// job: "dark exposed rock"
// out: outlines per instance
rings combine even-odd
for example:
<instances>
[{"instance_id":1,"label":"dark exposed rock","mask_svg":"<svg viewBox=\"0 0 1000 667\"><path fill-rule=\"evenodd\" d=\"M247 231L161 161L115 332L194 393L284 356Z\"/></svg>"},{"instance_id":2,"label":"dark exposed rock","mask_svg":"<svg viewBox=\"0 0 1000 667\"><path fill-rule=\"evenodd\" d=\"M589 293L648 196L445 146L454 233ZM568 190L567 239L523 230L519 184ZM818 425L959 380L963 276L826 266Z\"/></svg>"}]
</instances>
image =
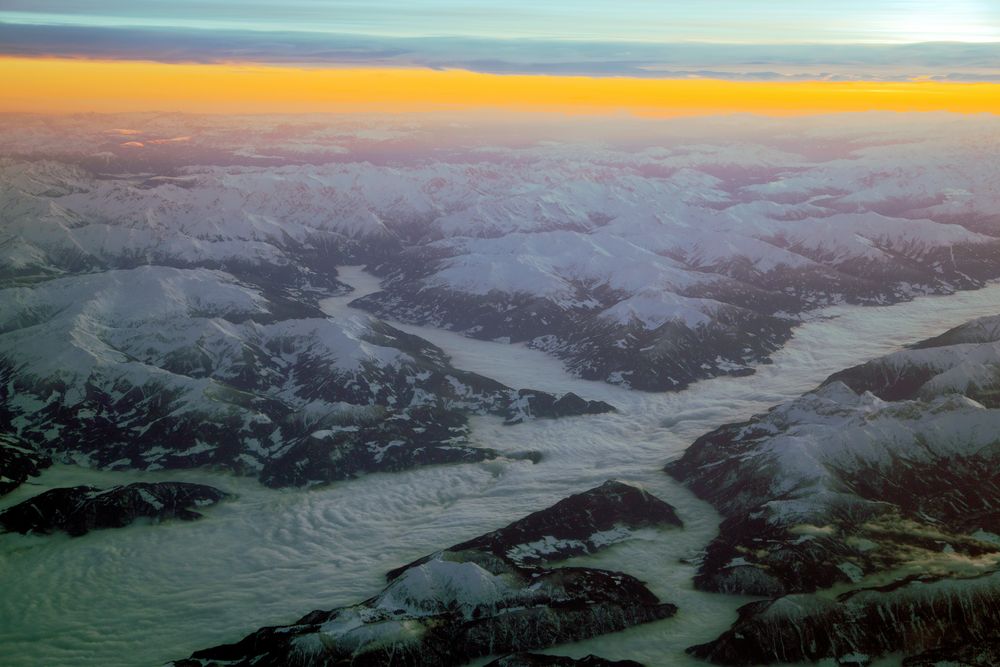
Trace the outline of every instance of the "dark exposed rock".
<instances>
[{"instance_id":1,"label":"dark exposed rock","mask_svg":"<svg viewBox=\"0 0 1000 667\"><path fill-rule=\"evenodd\" d=\"M749 514L728 518L720 525L720 533L707 547L695 578L696 587L709 591L774 597L789 593L812 592L840 584L847 584L865 575L893 569L920 553L932 555L946 549L973 559L1000 551L997 544L974 535L979 529L1000 530L1000 518L988 503L1000 501L1000 494L993 494L988 488L992 482L984 476L984 493L977 497L982 503L966 515L947 520L943 514L927 512L943 494L939 490L926 496L926 503L894 504L888 496L884 504L861 505L833 504L821 527L784 521L771 516L766 508ZM949 477L932 468L907 468L909 474L945 482ZM963 487L972 488L976 478L970 477L961 482ZM915 483L912 492L919 493L923 485Z\"/></svg>"},{"instance_id":2,"label":"dark exposed rock","mask_svg":"<svg viewBox=\"0 0 1000 667\"><path fill-rule=\"evenodd\" d=\"M370 424L363 423L317 431L287 448L278 456L266 462L260 474L261 482L270 487L300 486L349 479L370 472L393 472L424 465L479 462L502 456L497 450L464 444L468 434L467 421L464 415L455 411L420 408L401 413L389 413L385 418ZM531 451L508 456L538 461L541 455Z\"/></svg>"},{"instance_id":3,"label":"dark exposed rock","mask_svg":"<svg viewBox=\"0 0 1000 667\"><path fill-rule=\"evenodd\" d=\"M791 595L771 601L753 602L741 608L738 619L732 628L715 641L688 649L691 654L716 664L739 665L810 661L832 658L842 665L867 665L874 658L893 652L919 653L946 642L976 646L993 637L1000 618L1000 575L992 573L967 579L909 579L883 587L852 591L833 599L804 595Z\"/></svg>"},{"instance_id":4,"label":"dark exposed rock","mask_svg":"<svg viewBox=\"0 0 1000 667\"><path fill-rule=\"evenodd\" d=\"M209 486L177 482L160 482L156 483L135 483L103 490L88 486L52 489L12 507L0 513L0 525L9 532L30 533L50 533L63 530L73 536L79 536L95 529L124 527L140 518L159 520L175 518L189 520L200 518L201 514L191 508L215 504L226 497L225 493Z\"/></svg>"},{"instance_id":5,"label":"dark exposed rock","mask_svg":"<svg viewBox=\"0 0 1000 667\"><path fill-rule=\"evenodd\" d=\"M549 393L526 389L520 389L517 396L527 404L516 412L512 412L507 423L515 423L521 421L526 417L545 418L555 418L585 415L600 414L615 411L615 408L606 402L586 400L571 391L558 398Z\"/></svg>"},{"instance_id":6,"label":"dark exposed rock","mask_svg":"<svg viewBox=\"0 0 1000 667\"><path fill-rule=\"evenodd\" d=\"M1000 637L994 636L972 642L949 642L941 646L936 647L918 655L907 657L903 662L903 667L994 667L1000 663Z\"/></svg>"},{"instance_id":7,"label":"dark exposed rock","mask_svg":"<svg viewBox=\"0 0 1000 667\"><path fill-rule=\"evenodd\" d=\"M503 657L488 663L487 667L642 667L641 663L629 660L619 661L607 660L594 655L590 655L577 659L562 656L528 653L519 653Z\"/></svg>"},{"instance_id":8,"label":"dark exposed rock","mask_svg":"<svg viewBox=\"0 0 1000 667\"><path fill-rule=\"evenodd\" d=\"M639 322L614 322L600 316L603 311L627 296L602 285L575 285L574 308L540 296L495 290L483 296L424 282L454 257L437 246L412 246L371 268L383 278L382 289L351 304L387 318L415 324L437 326L485 340L505 339L524 343L563 359L568 369L586 379L606 381L648 391L679 390L700 379L725 375L748 375L791 337L796 321L785 316L839 303L886 304L909 300L920 294L949 294L958 289L976 289L997 276L996 255L999 243L961 243L907 254L890 248L880 261L856 258L845 260L829 249L779 236L759 240L812 260L808 268L781 266L763 273L751 260L736 257L722 264L705 265L676 248L663 254L702 273L717 274L716 279L691 286L680 292L683 297L712 299L722 304L707 326L692 328L671 321L650 330Z\"/></svg>"},{"instance_id":9,"label":"dark exposed rock","mask_svg":"<svg viewBox=\"0 0 1000 667\"><path fill-rule=\"evenodd\" d=\"M978 530L998 531L996 506L1000 503L1000 454L990 434L997 415L962 397L950 394L925 402L886 403L870 394L858 395L841 383L834 382L744 423L724 426L698 439L680 459L666 466L668 472L715 505L725 517L718 537L709 544L695 583L706 590L773 596L795 592L809 592L897 566L917 552L938 553L944 546L973 558L998 549L970 535ZM958 424L979 425L962 431L964 436L939 437L943 430L955 431Z\"/></svg>"},{"instance_id":10,"label":"dark exposed rock","mask_svg":"<svg viewBox=\"0 0 1000 667\"><path fill-rule=\"evenodd\" d=\"M680 524L671 507L634 487L610 481L597 489L575 496L504 528L419 560L388 575L389 584L379 595L352 607L310 613L292 625L262 629L235 643L201 651L175 665L317 665L344 664L426 666L456 665L490 654L526 651L603 634L674 615L676 606L660 602L641 582L627 574L587 568L546 568L531 564L597 549L616 540L594 538L607 526L621 531L631 527ZM562 522L575 527L579 544L541 551L529 559L516 552L535 539L562 533ZM539 664L620 664L595 661Z\"/></svg>"},{"instance_id":11,"label":"dark exposed rock","mask_svg":"<svg viewBox=\"0 0 1000 667\"><path fill-rule=\"evenodd\" d=\"M529 578L501 566L489 572L472 563L449 565L466 571L453 573L462 580L472 567L476 577L501 578L512 586L511 596L482 601L473 599L463 600L429 601L416 612L395 606L392 587L363 605L326 612L313 612L292 625L259 630L238 643L196 652L191 658L176 665L314 665L345 664L423 666L458 665L489 653L536 649L616 631L631 626L672 616L677 608L660 602L638 581L621 573L571 568L534 572ZM426 582L447 587L446 561L438 560L417 568L412 576Z\"/></svg>"},{"instance_id":12,"label":"dark exposed rock","mask_svg":"<svg viewBox=\"0 0 1000 667\"><path fill-rule=\"evenodd\" d=\"M5 495L19 486L30 477L36 477L40 474L40 470L49 467L52 463L51 457L37 451L15 436L7 434L0 434L0 496Z\"/></svg>"},{"instance_id":13,"label":"dark exposed rock","mask_svg":"<svg viewBox=\"0 0 1000 667\"><path fill-rule=\"evenodd\" d=\"M646 391L679 390L704 377L752 374L751 364L764 361L791 336L793 321L739 307L722 309L713 323L695 330L671 321L650 331L642 323L624 324L614 323L598 317L603 308L596 300L591 308L567 310L545 299L523 295L492 294L486 297L468 295L445 289L423 287L388 264L375 269L389 273L385 291L367 296L351 303L375 314L414 324L440 326L486 340L503 339L524 343L562 359L570 371L585 379L607 381ZM608 294L606 306L618 300Z\"/></svg>"},{"instance_id":14,"label":"dark exposed rock","mask_svg":"<svg viewBox=\"0 0 1000 667\"><path fill-rule=\"evenodd\" d=\"M720 664L744 665L831 659L838 664L864 664L887 653L927 654L909 662L925 666L950 655L988 663L1000 609L1000 574L971 575L994 568L1000 553L1000 486L998 432L1000 420L992 387L1000 356L997 318L983 318L919 345L837 374L816 390L740 424L728 424L700 438L666 470L714 505L726 518L701 561L695 585L703 589L776 598L746 605L732 629L715 641L690 649L693 654ZM817 592L835 586L848 591L839 595ZM963 646L984 648L962 653Z\"/></svg>"},{"instance_id":15,"label":"dark exposed rock","mask_svg":"<svg viewBox=\"0 0 1000 667\"><path fill-rule=\"evenodd\" d=\"M647 527L683 526L673 507L636 486L618 481L608 481L599 487L566 498L550 507L531 514L500 529L450 547L448 553L476 552L487 553L517 565L531 565L556 561L596 551L628 536L629 530ZM436 554L390 572L387 577L390 581L410 568L434 558Z\"/></svg>"},{"instance_id":16,"label":"dark exposed rock","mask_svg":"<svg viewBox=\"0 0 1000 667\"><path fill-rule=\"evenodd\" d=\"M723 522L719 535L707 547L694 581L697 588L715 592L774 597L793 591L811 592L849 579L839 565L857 562L853 559L862 555L844 545L843 536L819 537L803 540L786 528L769 525L764 518L732 518Z\"/></svg>"}]
</instances>

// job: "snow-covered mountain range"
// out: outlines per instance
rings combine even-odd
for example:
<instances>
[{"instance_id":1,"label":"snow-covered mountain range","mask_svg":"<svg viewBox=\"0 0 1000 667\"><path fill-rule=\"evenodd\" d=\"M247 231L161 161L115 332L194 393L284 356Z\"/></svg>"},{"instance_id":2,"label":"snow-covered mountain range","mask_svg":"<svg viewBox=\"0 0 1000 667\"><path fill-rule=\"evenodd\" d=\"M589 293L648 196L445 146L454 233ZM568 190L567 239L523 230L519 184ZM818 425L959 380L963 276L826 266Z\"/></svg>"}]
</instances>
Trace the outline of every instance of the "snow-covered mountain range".
<instances>
[{"instance_id":1,"label":"snow-covered mountain range","mask_svg":"<svg viewBox=\"0 0 1000 667\"><path fill-rule=\"evenodd\" d=\"M469 427L471 415L497 415L509 424L614 411L609 403L516 387L458 368L442 349L402 328L426 324L497 343L521 343L554 356L576 375L642 391L678 390L713 375L750 375L818 308L836 303L882 304L979 287L1000 275L1000 182L995 155L1000 122L992 118L858 116L838 122L736 118L613 127L583 120L568 129L473 128L454 121L279 119L137 115L24 118L0 128L0 492L8 492L56 461L114 470L213 467L257 477L265 486L311 486L383 471L506 457L540 461L541 451L480 446ZM816 390L743 423L726 425L701 437L667 471L717 508L726 520L698 566L699 589L768 597L745 608L732 631L692 653L721 663L827 658L866 665L875 655L906 649L915 661L995 639L1000 491L997 433L1000 428L1000 318L989 316L892 355L838 373ZM412 664L430 664L459 645L462 659L529 650L668 617L676 611L628 573L549 566L556 561L605 549L637 528L680 524L668 505L632 487L613 483L395 570L385 591L356 605L308 615L292 626L266 629L178 664L242 664L261 659L390 658L397 648ZM343 265L365 265L380 283L342 308L319 307L353 292L337 271ZM152 516L126 487L117 487L115 511ZM892 633L870 634L869 619L913 611ZM54 505L97 498L97 487L78 487Z\"/></svg>"},{"instance_id":2,"label":"snow-covered mountain range","mask_svg":"<svg viewBox=\"0 0 1000 667\"><path fill-rule=\"evenodd\" d=\"M153 469L211 465L257 475L269 486L298 485L342 479L375 470L396 470L422 464L481 460L498 456L493 450L469 446L466 414L494 412L513 422L533 417L598 412L612 407L579 399L558 401L542 392L516 391L490 379L453 368L442 350L360 313L335 320L304 304L269 300L261 292L218 270L142 266L48 279L0 291L0 366L3 378L1 417L4 430L35 449L97 467Z\"/></svg>"},{"instance_id":3,"label":"snow-covered mountain range","mask_svg":"<svg viewBox=\"0 0 1000 667\"><path fill-rule=\"evenodd\" d=\"M708 547L695 584L708 590L768 596L777 600L744 608L733 632L694 651L724 665L859 656L858 665L886 652L919 653L961 636L978 643L992 637L995 620L990 615L1000 597L996 582L1000 559L1000 481L998 477L1000 417L1000 316L990 316L973 321L913 347L838 373L816 390L743 423L724 426L698 439L682 458L670 464L667 471L714 504L725 517L720 534ZM905 614L887 626L871 619ZM820 588L842 592L834 600L824 591L811 595ZM808 639L788 643L788 633Z\"/></svg>"},{"instance_id":4,"label":"snow-covered mountain range","mask_svg":"<svg viewBox=\"0 0 1000 667\"><path fill-rule=\"evenodd\" d=\"M916 127L875 129L848 123L837 137L804 121L788 130L799 144L765 124L750 141L733 142L734 127L695 127L687 141L653 126L643 147L622 139L601 144L571 141L469 148L456 144L468 129L388 127L382 136L347 126L330 128L299 121L281 134L285 152L274 155L276 139L247 153L245 134L259 139L258 121L233 119L226 134L214 125L199 134L197 121L171 128L158 118L152 131L73 126L75 136L56 149L51 138L68 128L39 129L35 148L23 146L23 137L0 136L17 156L0 163L3 274L11 278L154 264L225 269L304 300L337 287L329 267L338 262L368 263L384 279L383 289L356 304L384 317L454 329L480 338L522 341L558 356L581 376L653 390L679 388L703 376L748 372L788 338L797 313L841 300L886 303L923 293L972 288L997 275L1000 222L995 215L997 174L974 139L996 135L995 122L985 118L961 127L948 118L931 117ZM423 146L435 136L442 137L438 149Z\"/></svg>"}]
</instances>

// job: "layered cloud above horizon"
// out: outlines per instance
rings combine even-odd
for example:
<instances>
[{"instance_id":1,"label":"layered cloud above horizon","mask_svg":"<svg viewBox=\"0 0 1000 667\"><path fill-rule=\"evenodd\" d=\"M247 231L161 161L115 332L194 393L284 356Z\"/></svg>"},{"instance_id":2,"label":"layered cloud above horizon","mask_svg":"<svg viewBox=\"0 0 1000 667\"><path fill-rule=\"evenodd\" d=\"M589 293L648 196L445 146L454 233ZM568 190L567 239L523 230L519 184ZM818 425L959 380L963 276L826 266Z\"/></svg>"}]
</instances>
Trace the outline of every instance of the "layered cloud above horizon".
<instances>
[{"instance_id":1,"label":"layered cloud above horizon","mask_svg":"<svg viewBox=\"0 0 1000 667\"><path fill-rule=\"evenodd\" d=\"M711 0L695 3L657 3L641 0L605 3L450 2L445 0L342 2L296 1L278 4L266 2L83 2L70 0L7 1L0 12L0 54L21 57L58 57L186 63L260 63L285 65L459 69L485 73L755 80L1000 81L1000 5L972 0L943 4L922 0L822 3L781 0L766 2Z\"/></svg>"}]
</instances>

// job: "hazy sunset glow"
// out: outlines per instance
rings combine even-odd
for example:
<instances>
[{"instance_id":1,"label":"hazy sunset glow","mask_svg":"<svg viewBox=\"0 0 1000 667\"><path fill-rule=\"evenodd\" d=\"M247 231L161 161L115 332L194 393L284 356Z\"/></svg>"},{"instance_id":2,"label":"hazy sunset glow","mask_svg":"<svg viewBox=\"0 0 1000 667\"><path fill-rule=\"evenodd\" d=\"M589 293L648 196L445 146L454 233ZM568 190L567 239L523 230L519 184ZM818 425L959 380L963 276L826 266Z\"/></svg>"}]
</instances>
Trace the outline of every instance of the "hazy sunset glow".
<instances>
[{"instance_id":1,"label":"hazy sunset glow","mask_svg":"<svg viewBox=\"0 0 1000 667\"><path fill-rule=\"evenodd\" d=\"M126 61L8 58L0 61L0 85L8 92L0 103L3 111L60 112L106 112L152 110L199 112L398 112L467 109L492 109L590 114L623 113L652 116L684 116L718 113L796 114L871 111L910 111L995 112L1000 110L1000 86L989 83L896 82L728 81L713 79L637 79L633 78L535 75L498 75L461 71L385 68L311 68L234 64L172 64Z\"/></svg>"}]
</instances>

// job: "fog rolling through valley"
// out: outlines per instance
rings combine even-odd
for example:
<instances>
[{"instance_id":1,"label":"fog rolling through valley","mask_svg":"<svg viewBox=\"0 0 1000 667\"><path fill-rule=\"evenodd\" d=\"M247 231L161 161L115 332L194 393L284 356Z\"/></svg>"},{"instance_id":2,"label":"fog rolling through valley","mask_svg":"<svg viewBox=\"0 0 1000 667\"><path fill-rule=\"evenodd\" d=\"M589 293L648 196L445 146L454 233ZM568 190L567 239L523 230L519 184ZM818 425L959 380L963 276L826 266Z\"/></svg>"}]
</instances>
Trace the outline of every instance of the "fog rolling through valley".
<instances>
[{"instance_id":1,"label":"fog rolling through valley","mask_svg":"<svg viewBox=\"0 0 1000 667\"><path fill-rule=\"evenodd\" d=\"M544 453L541 463L503 459L480 464L442 466L389 474L376 474L307 491L265 489L256 480L207 471L103 472L58 465L0 501L5 508L50 487L87 483L103 486L126 481L167 479L204 482L237 494L237 498L207 511L205 520L92 532L82 538L0 535L0 578L5 584L0 606L0 639L4 665L155 665L221 642L234 641L262 625L287 623L314 609L328 609L365 599L382 589L385 572L425 554L489 531L613 477L637 483L676 507L685 530L645 531L632 540L575 562L624 571L642 578L658 596L681 607L676 617L552 650L573 657L596 652L609 659L633 659L651 665L701 664L682 653L685 647L715 638L733 622L736 608L747 599L696 592L690 583L695 568L680 561L695 555L715 535L719 515L664 474L661 468L700 435L724 423L741 420L811 389L833 372L889 352L996 309L1000 285L944 297L925 297L892 307L835 307L819 312L798 329L792 341L752 377L710 379L674 394L643 393L570 377L557 359L521 346L472 340L453 332L402 325L395 326L433 342L451 355L455 365L514 386L577 394L615 404L617 413L504 426L498 417L473 417L474 442L510 453L533 449ZM378 289L377 280L356 267L342 267L339 279L358 288L354 293L324 301L324 311L334 317L348 309L350 301Z\"/></svg>"}]
</instances>

